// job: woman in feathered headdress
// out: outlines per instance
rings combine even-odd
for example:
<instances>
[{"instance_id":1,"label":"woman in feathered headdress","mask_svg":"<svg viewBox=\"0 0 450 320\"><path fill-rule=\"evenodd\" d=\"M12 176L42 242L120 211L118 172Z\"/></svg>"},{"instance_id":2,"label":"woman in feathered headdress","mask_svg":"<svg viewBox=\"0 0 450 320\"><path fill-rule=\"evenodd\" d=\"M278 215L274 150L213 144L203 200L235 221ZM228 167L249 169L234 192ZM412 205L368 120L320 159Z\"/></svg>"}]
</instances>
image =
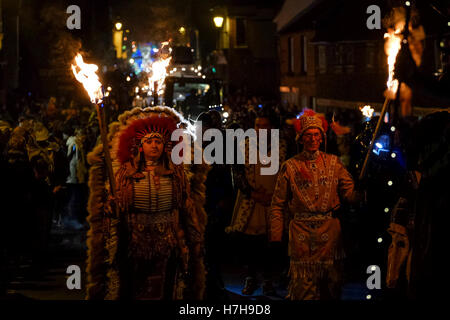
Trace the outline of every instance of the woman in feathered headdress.
<instances>
[{"instance_id":1,"label":"woman in feathered headdress","mask_svg":"<svg viewBox=\"0 0 450 320\"><path fill-rule=\"evenodd\" d=\"M106 200L104 194L105 182L102 178L103 166L100 145L87 157L92 166L89 183L91 191L89 205L91 230L88 235L88 278L87 299L178 299L186 297L187 283L192 291L190 298L201 298L202 292L201 278L192 274L198 272L198 268L192 271L192 259L198 259L199 246L202 246L204 225L203 213L196 209L190 190L190 186L182 165L174 165L171 161L171 134L183 120L173 109L166 107L136 108L121 115L119 121L110 125L110 136L117 191L114 198L109 196ZM192 277L186 277L189 271Z\"/></svg>"}]
</instances>

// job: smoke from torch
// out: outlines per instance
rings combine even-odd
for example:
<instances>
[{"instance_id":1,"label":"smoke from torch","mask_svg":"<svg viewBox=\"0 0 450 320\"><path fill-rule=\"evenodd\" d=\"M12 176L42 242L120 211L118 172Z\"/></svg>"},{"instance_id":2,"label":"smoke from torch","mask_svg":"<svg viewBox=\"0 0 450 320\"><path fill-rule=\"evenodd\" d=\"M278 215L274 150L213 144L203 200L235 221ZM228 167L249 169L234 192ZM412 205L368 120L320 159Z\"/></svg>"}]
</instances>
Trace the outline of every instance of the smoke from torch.
<instances>
[{"instance_id":1,"label":"smoke from torch","mask_svg":"<svg viewBox=\"0 0 450 320\"><path fill-rule=\"evenodd\" d=\"M94 64L88 64L84 63L82 55L78 53L75 59L76 65L71 65L73 73L76 79L81 83L82 83L89 96L92 103L97 104L101 103L103 99L102 84L100 83L98 75L96 73L98 69L98 66Z\"/></svg>"}]
</instances>

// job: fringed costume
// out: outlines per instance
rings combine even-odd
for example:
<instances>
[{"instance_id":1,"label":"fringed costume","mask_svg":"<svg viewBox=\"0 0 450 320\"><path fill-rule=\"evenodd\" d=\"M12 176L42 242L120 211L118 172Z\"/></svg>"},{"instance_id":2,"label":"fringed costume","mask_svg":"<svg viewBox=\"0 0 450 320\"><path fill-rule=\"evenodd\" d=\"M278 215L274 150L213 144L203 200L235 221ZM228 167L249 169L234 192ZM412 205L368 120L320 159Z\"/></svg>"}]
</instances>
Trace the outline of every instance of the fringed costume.
<instances>
[{"instance_id":1,"label":"fringed costume","mask_svg":"<svg viewBox=\"0 0 450 320\"><path fill-rule=\"evenodd\" d=\"M288 228L289 232L290 280L288 291L288 298L294 300L337 299L340 287L341 263L344 256L342 244L340 222L332 213L340 207L340 199L353 200L354 185L350 175L336 156L327 154L318 150L312 154L304 151L284 163L281 168L272 200L271 213L271 241L281 241L285 220L289 221ZM300 118L298 130L300 136L307 128L318 128L324 135L326 126L322 122L317 115L305 115Z\"/></svg>"},{"instance_id":2,"label":"fringed costume","mask_svg":"<svg viewBox=\"0 0 450 320\"><path fill-rule=\"evenodd\" d=\"M170 161L171 144L170 140L171 134L183 120L173 109L165 107L144 108L136 108L121 115L119 121L111 124L108 130L116 182L116 194L113 198L106 182L102 145L95 148L87 157L91 167L89 185L91 192L88 206L90 229L88 236L88 253L87 270L88 276L87 299L202 299L204 283L204 271L201 253L205 223L204 212L194 205L194 201L202 202L198 194L193 198L190 191L190 183L182 165L175 165ZM158 135L164 142L164 149L159 164L148 163L143 156L139 143L142 138ZM143 170L148 167L155 169Z\"/></svg>"}]
</instances>

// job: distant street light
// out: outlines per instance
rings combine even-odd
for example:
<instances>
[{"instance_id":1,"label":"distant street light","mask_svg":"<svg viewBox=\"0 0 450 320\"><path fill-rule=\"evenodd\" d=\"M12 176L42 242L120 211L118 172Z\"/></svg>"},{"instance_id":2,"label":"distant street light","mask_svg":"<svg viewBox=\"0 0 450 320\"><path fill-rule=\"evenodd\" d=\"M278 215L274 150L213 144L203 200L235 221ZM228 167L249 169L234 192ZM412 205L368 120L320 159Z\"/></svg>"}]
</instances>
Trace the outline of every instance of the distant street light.
<instances>
[{"instance_id":1,"label":"distant street light","mask_svg":"<svg viewBox=\"0 0 450 320\"><path fill-rule=\"evenodd\" d=\"M186 30L184 27L180 27L178 31L182 34L184 35Z\"/></svg>"},{"instance_id":2,"label":"distant street light","mask_svg":"<svg viewBox=\"0 0 450 320\"><path fill-rule=\"evenodd\" d=\"M223 24L224 18L221 16L215 16L213 19L214 23L217 28L221 28Z\"/></svg>"},{"instance_id":3,"label":"distant street light","mask_svg":"<svg viewBox=\"0 0 450 320\"><path fill-rule=\"evenodd\" d=\"M121 22L117 22L115 25L116 30L120 31L122 28L122 23Z\"/></svg>"}]
</instances>

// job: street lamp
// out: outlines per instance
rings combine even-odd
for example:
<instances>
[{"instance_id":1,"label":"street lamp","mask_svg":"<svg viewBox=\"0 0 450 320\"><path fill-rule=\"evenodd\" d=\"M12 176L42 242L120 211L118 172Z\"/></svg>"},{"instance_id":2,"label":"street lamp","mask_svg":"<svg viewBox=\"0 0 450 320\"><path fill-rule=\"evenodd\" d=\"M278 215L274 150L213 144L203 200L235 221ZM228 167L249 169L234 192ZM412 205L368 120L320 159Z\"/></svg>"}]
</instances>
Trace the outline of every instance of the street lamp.
<instances>
[{"instance_id":1,"label":"street lamp","mask_svg":"<svg viewBox=\"0 0 450 320\"><path fill-rule=\"evenodd\" d=\"M215 16L213 19L214 23L216 27L217 28L221 28L223 24L224 18L221 16Z\"/></svg>"},{"instance_id":2,"label":"street lamp","mask_svg":"<svg viewBox=\"0 0 450 320\"><path fill-rule=\"evenodd\" d=\"M122 29L122 23L121 22L117 22L115 25L116 30L119 31Z\"/></svg>"}]
</instances>

